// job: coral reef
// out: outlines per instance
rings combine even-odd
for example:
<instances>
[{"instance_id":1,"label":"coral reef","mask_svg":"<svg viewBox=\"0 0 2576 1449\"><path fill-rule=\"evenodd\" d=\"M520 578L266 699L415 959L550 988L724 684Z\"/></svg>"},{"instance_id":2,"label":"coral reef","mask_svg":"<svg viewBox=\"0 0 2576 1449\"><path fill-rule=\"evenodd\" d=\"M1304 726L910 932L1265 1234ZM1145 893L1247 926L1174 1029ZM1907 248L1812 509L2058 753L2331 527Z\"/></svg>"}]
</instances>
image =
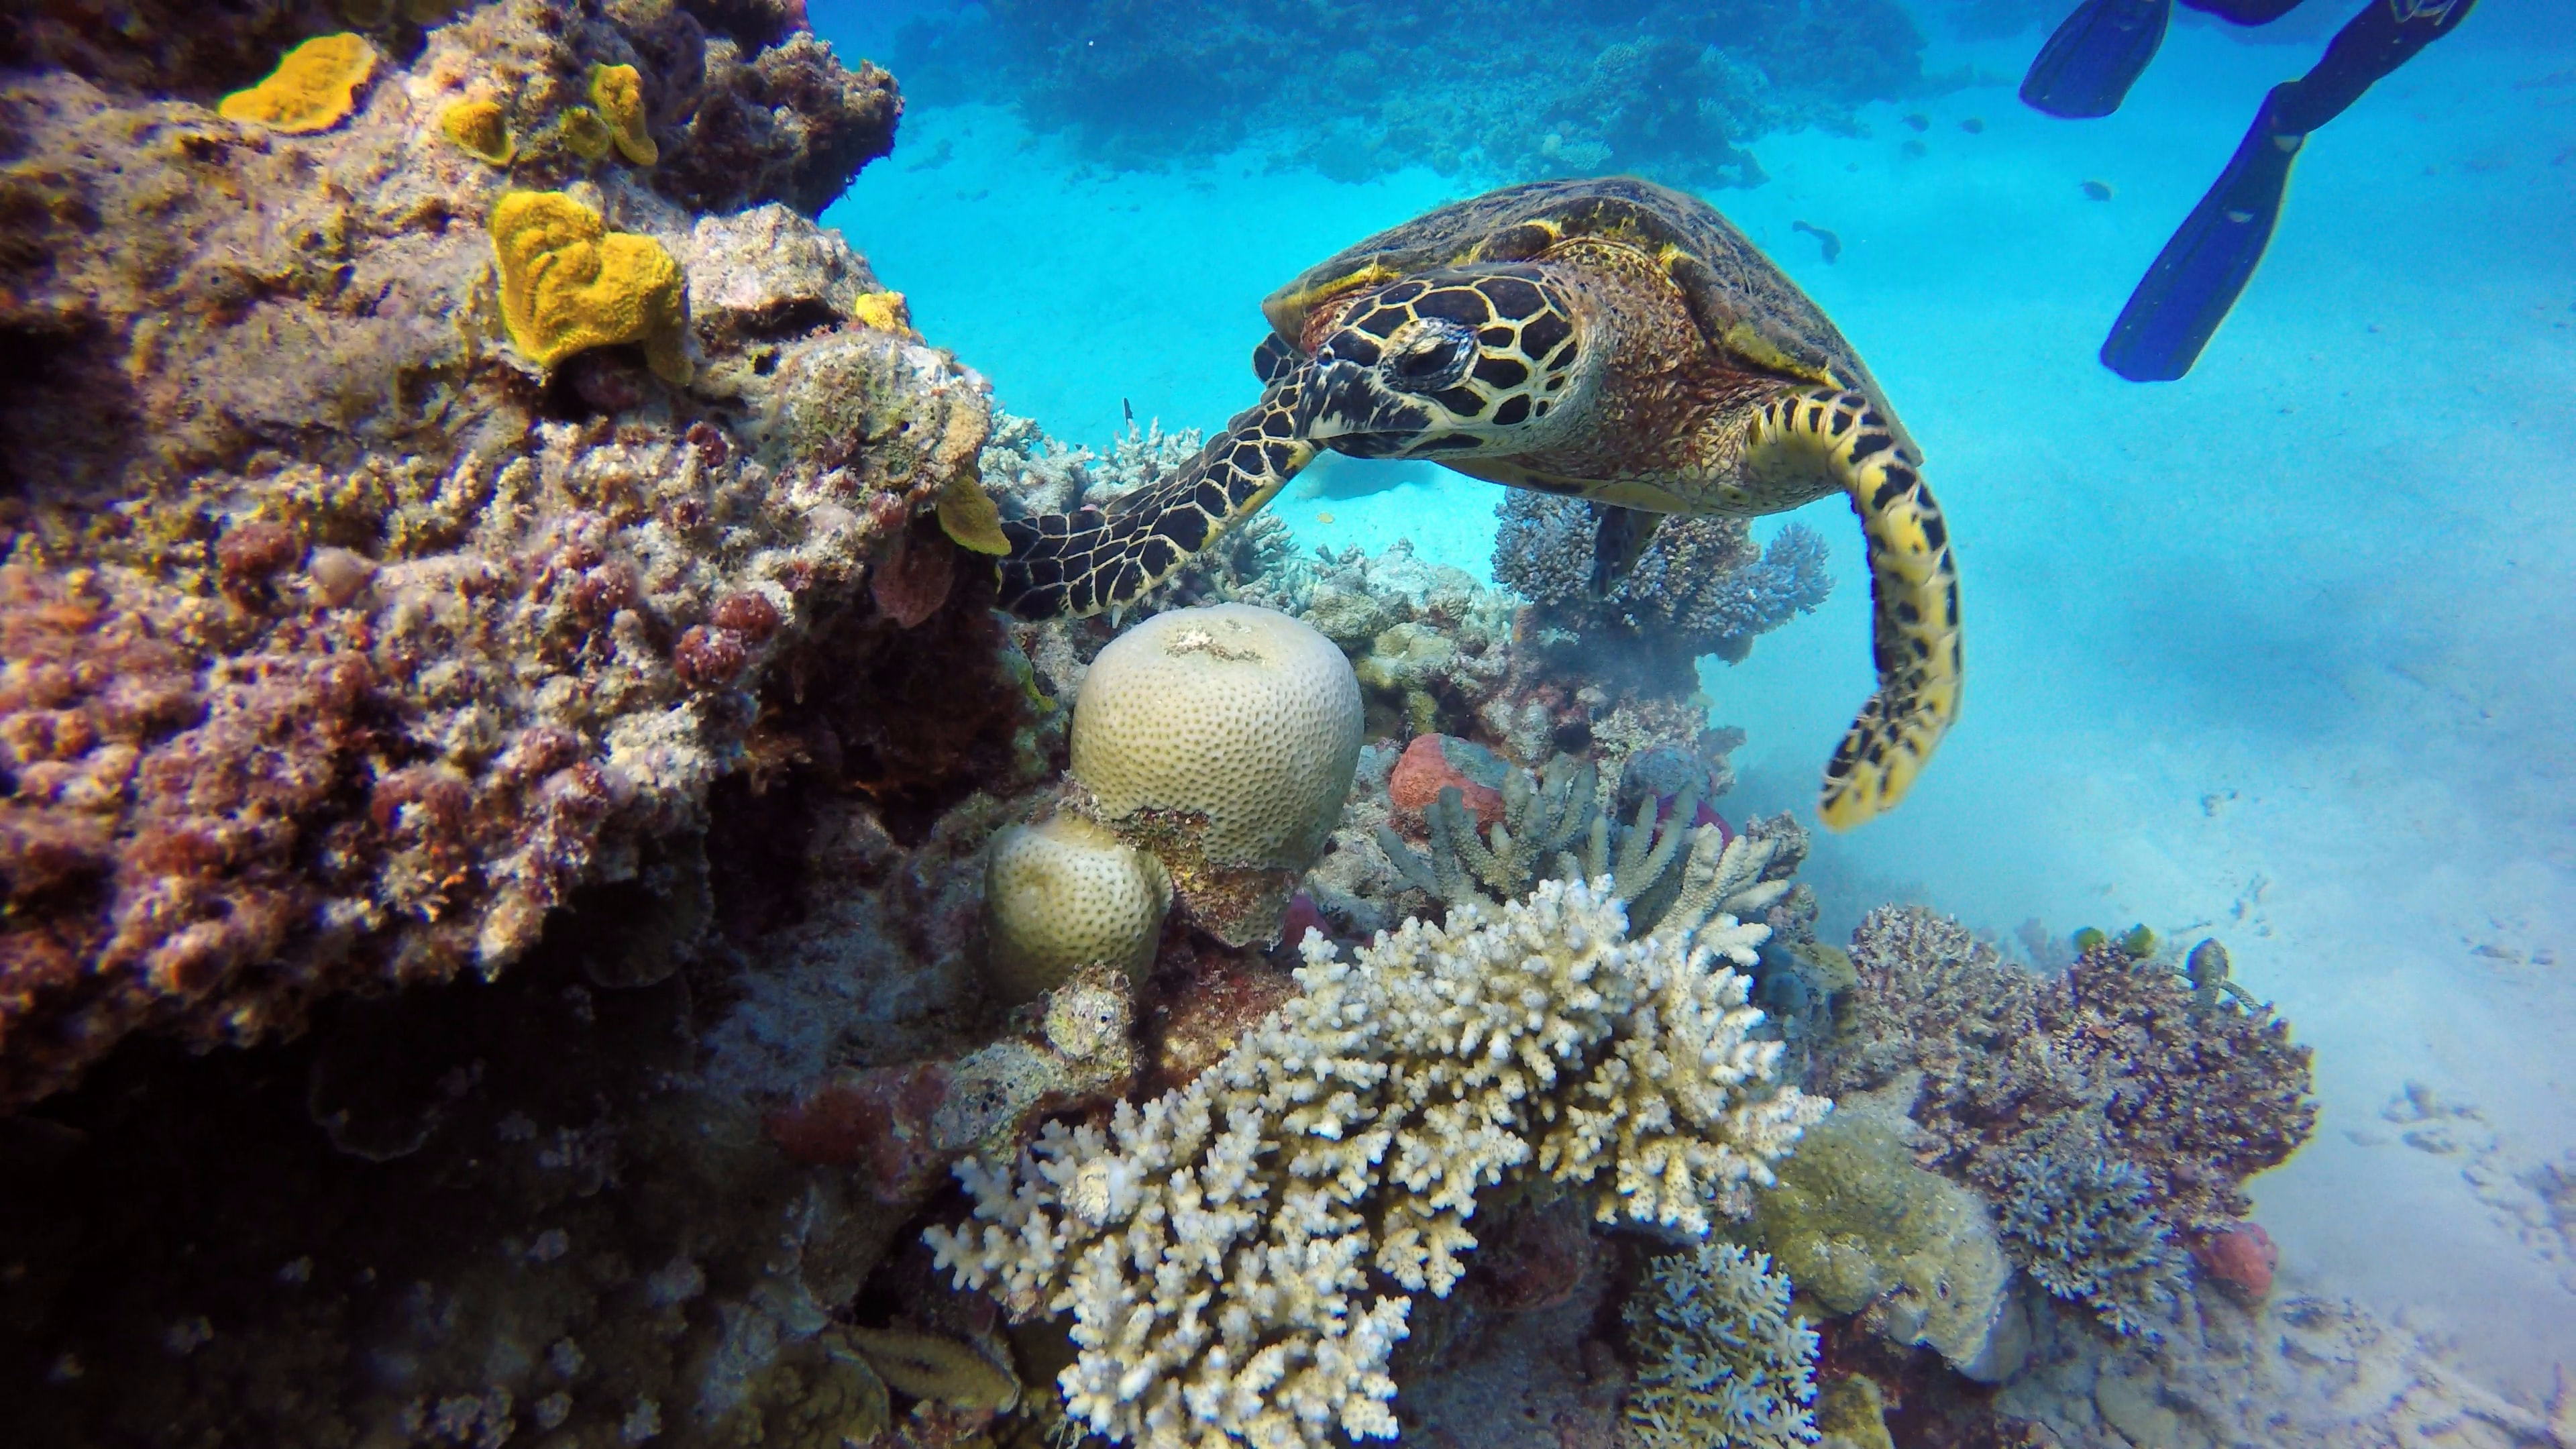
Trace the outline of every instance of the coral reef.
<instances>
[{"instance_id":1,"label":"coral reef","mask_svg":"<svg viewBox=\"0 0 2576 1449\"><path fill-rule=\"evenodd\" d=\"M1082 967L1102 964L1134 979L1151 965L1171 896L1170 878L1159 861L1082 816L1061 812L1036 825L1011 827L998 834L990 847L985 897L990 973L1003 1000L1017 1002L1047 991Z\"/></svg>"},{"instance_id":2,"label":"coral reef","mask_svg":"<svg viewBox=\"0 0 2576 1449\"><path fill-rule=\"evenodd\" d=\"M1935 1164L2000 1191L2009 1189L2008 1165L2075 1114L2099 1123L2105 1146L2144 1173L2150 1205L2179 1230L2193 1236L2223 1227L2248 1211L2243 1179L2286 1159L2314 1130L2308 1049L2290 1043L2287 1024L2268 1014L2196 1002L2190 982L2168 963L2137 959L2115 944L2096 947L2062 974L2044 977L2012 966L1954 922L1911 907L1874 912L1855 935L1852 955L1861 983L1852 996L1846 1035L1820 1067L1818 1081L1841 1091L1881 1085L1903 1071L1921 1070L1924 1088L1912 1114L1933 1135Z\"/></svg>"},{"instance_id":3,"label":"coral reef","mask_svg":"<svg viewBox=\"0 0 2576 1449\"><path fill-rule=\"evenodd\" d=\"M1297 994L1189 1085L1137 1109L1121 1103L1108 1130L1051 1124L1014 1165L971 1159L959 1171L975 1200L975 1222L930 1234L941 1267L997 1296L1015 1319L1071 1311L1078 1358L1060 1377L1069 1410L1094 1430L1159 1446L1220 1441L1328 1444L1336 1428L1360 1437L1391 1435L1389 1359L1418 1291L1445 1297L1463 1270L1478 1189L1525 1175L1592 1185L1599 1214L1705 1230L1709 1211L1737 1212L1824 1105L1768 1078L1779 1048L1749 1040L1744 979L1664 937L1628 942L1617 905L1586 886L1549 883L1492 916L1462 905L1446 929L1414 922L1348 960L1310 933ZM1717 945L1748 959L1762 932L1728 931Z\"/></svg>"},{"instance_id":4,"label":"coral reef","mask_svg":"<svg viewBox=\"0 0 2576 1449\"><path fill-rule=\"evenodd\" d=\"M2513 1402L2482 1387L2450 1354L2347 1300L2306 1295L2245 1305L2229 1293L2205 1288L2176 1299L2157 1316L2160 1342L2152 1349L2132 1339L2107 1354L2089 1313L2036 1299L2033 1366L1976 1411L1990 1421L1998 1417L2034 1425L2071 1449L2120 1449L2136 1445L2363 1445L2410 1449L2551 1449L2568 1442L2576 1417L2562 1396L2557 1415Z\"/></svg>"},{"instance_id":5,"label":"coral reef","mask_svg":"<svg viewBox=\"0 0 2576 1449\"><path fill-rule=\"evenodd\" d=\"M1683 184L1746 185L1762 176L1741 145L1772 130L1808 125L1850 128L1858 105L1919 88L1922 40L1902 8L1877 0L1857 5L1696 7L1669 0L1617 6L1550 0L1516 8L1507 32L1491 32L1489 15L1463 0L1440 0L1360 17L1337 5L1179 4L1161 0L999 0L965 16L925 15L897 41L898 68L937 94L1015 104L1035 127L1072 130L1113 165L1153 166L1254 141L1347 180L1412 166L1508 178L1636 170Z\"/></svg>"},{"instance_id":6,"label":"coral reef","mask_svg":"<svg viewBox=\"0 0 2576 1449\"><path fill-rule=\"evenodd\" d=\"M1359 692L1348 663L1327 638L1290 616L1245 605L1225 604L1160 613L1129 629L1099 653L1082 681L1071 733L1071 775L1085 793L1078 807L1162 861L1182 905L1194 921L1231 946L1275 938L1287 900L1341 817L1363 735Z\"/></svg>"},{"instance_id":7,"label":"coral reef","mask_svg":"<svg viewBox=\"0 0 2576 1449\"><path fill-rule=\"evenodd\" d=\"M1819 1053L1810 1081L1835 1095L1898 1084L1915 1091L1910 1116L1926 1130L1925 1161L1981 1189L2004 1209L2008 1247L2043 1287L2090 1304L2116 1333L2152 1333L2156 1306L2172 1296L2186 1249L2233 1229L2250 1208L2243 1180L2287 1158L2314 1129L2308 1052L2267 1009L2244 1010L2233 995L2201 989L2177 964L2131 953L2153 939L2098 940L2062 974L2043 975L2016 968L1957 924L1917 908L1874 911L1855 935L1852 956L1859 984L1848 996L1839 1035Z\"/></svg>"},{"instance_id":8,"label":"coral reef","mask_svg":"<svg viewBox=\"0 0 2576 1449\"><path fill-rule=\"evenodd\" d=\"M1596 504L1512 489L1497 508L1502 518L1492 559L1497 582L1539 607L1540 625L1596 642L1606 635L1688 658L1714 654L1730 662L1742 662L1757 636L1821 606L1831 590L1823 538L1799 522L1788 522L1757 556L1745 520L1672 516L1661 521L1634 562L1602 592L1594 592Z\"/></svg>"},{"instance_id":9,"label":"coral reef","mask_svg":"<svg viewBox=\"0 0 2576 1449\"><path fill-rule=\"evenodd\" d=\"M0 535L5 675L6 908L0 939L0 1103L51 1093L139 1027L209 1046L289 1034L332 993L504 969L582 886L649 875L667 837L703 830L709 788L782 734L762 719L772 672L832 635L842 675L879 678L910 650L935 651L949 676L1009 675L1016 652L987 622L925 623L916 639L857 623L889 545L970 469L987 421L977 384L943 354L861 320L875 281L843 241L778 206L703 227L661 190L693 167L722 175L727 205L791 199L856 165L812 150L846 120L767 105L771 172L705 153L666 127L661 166L593 170L561 150L522 155L507 176L441 134L450 106L488 100L522 136L548 129L591 64L636 67L648 101L709 101L712 79L653 59L698 22L649 3L604 17L522 0L470 8L379 57L354 110L327 132L245 131L210 106L276 60L240 53L231 9L141 10L126 41L51 7L8 30L0 113L12 156L0 173ZM487 217L531 204L635 264L619 284L651 349L591 344L533 377L503 338L521 301L545 323L551 283L495 289ZM827 50L781 31L758 54L881 91L880 150L894 105L890 84L831 69ZM946 753L1039 726L1042 702L1014 684L1012 713L958 733ZM857 418L829 458L802 450L778 420ZM923 784L933 814L973 785L962 771ZM147 53L175 66L132 92ZM867 727L910 739L920 728L882 715ZM679 388L684 344L703 360Z\"/></svg>"},{"instance_id":10,"label":"coral reef","mask_svg":"<svg viewBox=\"0 0 2576 1449\"><path fill-rule=\"evenodd\" d=\"M1700 1449L1711 1444L1777 1449L1818 1441L1813 1370L1818 1337L1790 1312L1791 1284L1766 1258L1733 1244L1703 1242L1692 1253L1654 1259L1650 1281L1623 1306L1632 1345L1642 1362L1626 1408L1633 1435L1646 1449Z\"/></svg>"}]
</instances>

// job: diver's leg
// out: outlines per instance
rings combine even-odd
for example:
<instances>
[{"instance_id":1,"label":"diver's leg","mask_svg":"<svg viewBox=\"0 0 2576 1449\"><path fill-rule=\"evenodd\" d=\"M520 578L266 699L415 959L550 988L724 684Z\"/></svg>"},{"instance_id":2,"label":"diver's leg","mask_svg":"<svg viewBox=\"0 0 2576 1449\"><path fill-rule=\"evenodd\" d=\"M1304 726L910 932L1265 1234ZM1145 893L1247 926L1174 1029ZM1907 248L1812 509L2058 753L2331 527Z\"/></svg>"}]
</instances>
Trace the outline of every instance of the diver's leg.
<instances>
[{"instance_id":1,"label":"diver's leg","mask_svg":"<svg viewBox=\"0 0 2576 1449\"><path fill-rule=\"evenodd\" d=\"M2375 82L2464 19L2475 0L2428 4L2399 0L2375 0L2344 28L2308 76L2273 88L2225 171L2159 254L2118 318L2100 356L2106 367L2132 381L2175 380L2186 374L2247 283L2273 232L2293 160L2311 131L2338 115Z\"/></svg>"}]
</instances>

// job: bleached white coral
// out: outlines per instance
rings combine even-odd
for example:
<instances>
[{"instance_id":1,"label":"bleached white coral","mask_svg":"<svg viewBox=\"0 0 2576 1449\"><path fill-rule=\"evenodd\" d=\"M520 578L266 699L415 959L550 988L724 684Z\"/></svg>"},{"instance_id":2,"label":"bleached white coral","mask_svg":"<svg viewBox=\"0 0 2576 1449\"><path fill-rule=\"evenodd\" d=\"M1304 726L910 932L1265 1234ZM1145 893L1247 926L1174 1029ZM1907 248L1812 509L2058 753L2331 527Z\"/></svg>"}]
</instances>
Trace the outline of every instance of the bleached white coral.
<instances>
[{"instance_id":1,"label":"bleached white coral","mask_svg":"<svg viewBox=\"0 0 2576 1449\"><path fill-rule=\"evenodd\" d=\"M1071 1311L1078 1360L1059 1377L1069 1412L1096 1432L1160 1449L1314 1446L1396 1433L1387 1360L1406 1330L1411 1291L1445 1295L1461 1275L1477 1191L1525 1169L1598 1188L1600 1213L1705 1230L1711 1208L1734 1214L1826 1104L1772 1080L1779 1044L1750 1041L1745 978L1668 935L1633 941L1607 883L1549 883L1507 907L1455 906L1446 928L1413 921L1344 962L1316 933L1305 941L1302 990L1195 1081L1139 1109L1122 1103L1108 1128L1050 1126L1009 1170L974 1160L959 1167L979 1221L928 1238L961 1287L989 1289L1018 1318Z\"/></svg>"}]
</instances>

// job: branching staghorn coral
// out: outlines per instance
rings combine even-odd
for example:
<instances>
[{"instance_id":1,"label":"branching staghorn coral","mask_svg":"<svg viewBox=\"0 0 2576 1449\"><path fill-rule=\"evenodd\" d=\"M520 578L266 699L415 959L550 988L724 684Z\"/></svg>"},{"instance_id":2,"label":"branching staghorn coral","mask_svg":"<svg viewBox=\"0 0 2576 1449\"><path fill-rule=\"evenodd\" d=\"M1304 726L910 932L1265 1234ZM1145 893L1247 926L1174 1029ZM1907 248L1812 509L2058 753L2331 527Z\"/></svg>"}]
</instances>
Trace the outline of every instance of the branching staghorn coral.
<instances>
[{"instance_id":1,"label":"branching staghorn coral","mask_svg":"<svg viewBox=\"0 0 2576 1449\"><path fill-rule=\"evenodd\" d=\"M1478 838L1474 815L1456 786L1445 788L1425 811L1428 853L1416 853L1389 826L1378 827L1378 843L1410 884L1447 905L1517 899L1538 883L1544 862L1553 862L1555 878L1566 881L1608 879L1610 894L1627 904L1631 928L1687 939L1712 917L1756 918L1788 892L1788 879L1765 879L1790 842L1773 835L1730 837L1716 826L1687 826L1696 814L1697 794L1686 791L1663 822L1654 819L1657 802L1648 796L1613 850L1608 815L1596 804L1596 767L1560 757L1536 784L1525 771L1509 770L1502 785L1504 816Z\"/></svg>"},{"instance_id":2,"label":"branching staghorn coral","mask_svg":"<svg viewBox=\"0 0 2576 1449\"><path fill-rule=\"evenodd\" d=\"M1496 508L1501 520L1492 562L1499 585L1537 605L1550 621L1589 637L1646 637L1669 642L1693 656L1713 654L1735 663L1747 657L1755 638L1821 606L1831 589L1826 544L1814 531L1794 522L1784 526L1766 549L1755 549L1746 523L1739 519L1676 517L1663 519L1630 567L1596 593L1594 545L1599 504L1512 489Z\"/></svg>"},{"instance_id":3,"label":"branching staghorn coral","mask_svg":"<svg viewBox=\"0 0 2576 1449\"><path fill-rule=\"evenodd\" d=\"M2149 1180L2136 1166L2093 1144L2090 1151L2073 1142L2058 1142L2051 1150L2018 1157L2009 1170L2013 1185L2001 1205L2000 1230L2014 1259L2042 1286L2057 1297L2090 1305L2104 1326L2118 1334L2156 1343L2161 1337L2152 1324L2162 1308L2184 1289L2184 1255L2171 1241L2169 1228L2149 1204Z\"/></svg>"},{"instance_id":4,"label":"branching staghorn coral","mask_svg":"<svg viewBox=\"0 0 2576 1449\"><path fill-rule=\"evenodd\" d=\"M1475 818L1457 787L1444 788L1424 813L1429 845L1428 856L1416 854L1390 829L1380 826L1379 843L1410 882L1435 898L1454 905L1474 896L1488 901L1517 899L1535 886L1548 862L1555 861L1559 878L1577 879L1572 857L1562 854L1577 838L1602 832L1597 767L1559 755L1539 781L1521 769L1506 769L1501 790L1504 814L1481 839L1475 832ZM1614 887L1613 893L1627 899L1629 893Z\"/></svg>"},{"instance_id":5,"label":"branching staghorn coral","mask_svg":"<svg viewBox=\"0 0 2576 1449\"><path fill-rule=\"evenodd\" d=\"M958 1168L979 1222L928 1233L939 1266L999 1299L1015 1319L1071 1311L1077 1359L1059 1378L1072 1417L1104 1435L1164 1449L1333 1444L1336 1436L1393 1437L1388 1357L1405 1332L1414 1291L1445 1296L1461 1275L1477 1190L1526 1175L1593 1187L1596 1213L1706 1232L1712 1211L1735 1215L1826 1103L1773 1081L1779 1045L1751 1040L1745 980L1716 959L1749 965L1766 928L1722 922L1700 931L1696 950L1666 935L1633 940L1606 883L1544 882L1529 899L1493 910L1462 901L1445 928L1413 921L1344 962L1319 934L1308 935L1297 995L1191 1083L1139 1108L1122 1104L1108 1127L1050 1125L1010 1168L972 1159Z\"/></svg>"},{"instance_id":6,"label":"branching staghorn coral","mask_svg":"<svg viewBox=\"0 0 2576 1449\"><path fill-rule=\"evenodd\" d=\"M1623 1305L1631 1343L1643 1361L1628 1397L1627 1416L1632 1435L1647 1449L1704 1449L1711 1444L1771 1449L1816 1442L1814 1369L1819 1337L1789 1311L1793 1285L1765 1256L1726 1242L1702 1242L1691 1252L1654 1259L1651 1279Z\"/></svg>"}]
</instances>

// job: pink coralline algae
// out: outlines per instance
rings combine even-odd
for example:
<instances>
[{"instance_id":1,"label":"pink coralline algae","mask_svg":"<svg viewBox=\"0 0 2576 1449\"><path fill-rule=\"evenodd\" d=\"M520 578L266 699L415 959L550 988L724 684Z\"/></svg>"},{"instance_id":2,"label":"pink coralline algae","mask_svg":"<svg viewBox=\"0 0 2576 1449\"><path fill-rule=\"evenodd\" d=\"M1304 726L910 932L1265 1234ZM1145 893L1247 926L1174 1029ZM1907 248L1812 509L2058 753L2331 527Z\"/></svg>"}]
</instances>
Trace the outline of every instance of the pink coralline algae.
<instances>
[{"instance_id":1,"label":"pink coralline algae","mask_svg":"<svg viewBox=\"0 0 2576 1449\"><path fill-rule=\"evenodd\" d=\"M2212 1234L2196 1245L2193 1252L2204 1273L2248 1299L2261 1299L2269 1293L2278 1261L2279 1249L2261 1225L2243 1221Z\"/></svg>"},{"instance_id":2,"label":"pink coralline algae","mask_svg":"<svg viewBox=\"0 0 2576 1449\"><path fill-rule=\"evenodd\" d=\"M1436 733L1416 736L1408 745L1389 777L1389 799L1398 820L1420 825L1422 810L1436 800L1443 788L1459 788L1466 806L1474 813L1479 830L1489 826L1504 816L1504 802L1499 789L1477 782L1449 761L1446 749L1467 744Z\"/></svg>"}]
</instances>

